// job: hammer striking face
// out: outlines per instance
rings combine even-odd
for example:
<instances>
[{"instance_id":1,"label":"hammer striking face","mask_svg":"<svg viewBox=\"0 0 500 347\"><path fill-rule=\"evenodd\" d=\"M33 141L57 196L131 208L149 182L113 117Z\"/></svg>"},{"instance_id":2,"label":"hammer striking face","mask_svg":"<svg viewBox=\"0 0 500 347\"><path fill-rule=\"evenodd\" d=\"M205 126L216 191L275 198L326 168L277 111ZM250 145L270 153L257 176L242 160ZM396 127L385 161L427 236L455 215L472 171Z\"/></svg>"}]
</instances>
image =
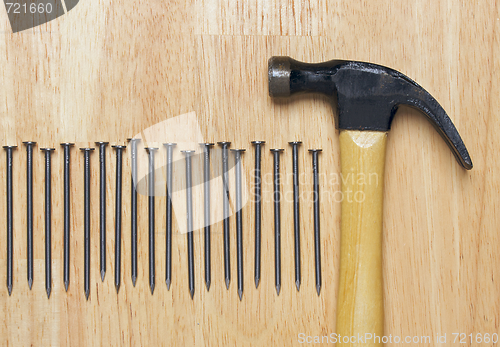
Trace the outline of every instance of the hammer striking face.
<instances>
[{"instance_id":1,"label":"hammer striking face","mask_svg":"<svg viewBox=\"0 0 500 347\"><path fill-rule=\"evenodd\" d=\"M343 199L341 206L341 238L339 288L337 304L337 333L338 343L343 346L382 346L381 338L358 341L359 336L384 336L382 252L383 180L384 174L386 139L394 115L400 105L408 105L423 112L448 145L461 166L466 169L471 169L473 165L466 147L452 122L438 102L425 90L405 75L387 67L363 62L335 60L317 64L302 63L287 57L272 57L269 61L268 73L269 93L271 97L288 97L295 93L314 92L326 94L336 100L337 110L336 126L340 131L340 154L342 175L350 174L356 177L369 177L374 174L381 178L375 182L357 182L353 180L342 180L342 193L345 198L349 194L359 194L363 199Z\"/></svg>"}]
</instances>

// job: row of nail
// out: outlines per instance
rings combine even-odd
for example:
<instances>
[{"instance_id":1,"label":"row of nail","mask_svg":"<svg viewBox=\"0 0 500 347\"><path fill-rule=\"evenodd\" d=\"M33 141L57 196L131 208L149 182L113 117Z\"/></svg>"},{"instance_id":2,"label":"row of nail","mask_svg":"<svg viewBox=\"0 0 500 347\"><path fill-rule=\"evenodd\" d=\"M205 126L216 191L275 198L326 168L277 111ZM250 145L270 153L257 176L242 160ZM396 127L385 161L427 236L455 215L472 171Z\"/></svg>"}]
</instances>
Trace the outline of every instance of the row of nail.
<instances>
[{"instance_id":1,"label":"row of nail","mask_svg":"<svg viewBox=\"0 0 500 347\"><path fill-rule=\"evenodd\" d=\"M235 205L238 297L242 299L244 285L243 268L242 178L241 155L246 149L230 149L234 156L235 170ZM230 254L229 159L230 142L217 142L221 148L223 199L223 239L225 288L229 289L231 278ZM210 153L213 143L203 143L204 232L204 272L207 292L211 284ZM278 296L281 289L281 228L280 155L285 149L271 149L273 160L274 239L275 243L275 285ZM155 153L159 148L145 147L148 154L148 211L149 284L152 295L155 288ZM261 194L261 151L265 141L253 141L255 156L255 186L254 190L255 212L255 265L254 270L255 288L259 286L261 275L261 223L262 217ZM188 271L189 291L192 299L195 291L193 229L192 167L191 159L194 150L184 150L186 182L186 199ZM55 148L41 148L45 155L45 285L48 298L50 298L52 285L51 230L51 154ZM95 142L99 149L99 187L100 275L103 282L106 274L106 148L109 142ZM122 168L124 145L112 146L116 153L115 244L115 286L118 294L121 281ZM13 151L17 146L4 146L7 156L6 190L7 200L7 289L11 296L13 284ZM84 289L87 300L90 294L90 201L90 155L95 148L80 148L84 156ZM300 291L301 275L299 184L299 168L298 153L301 142L290 142L292 149L295 278L296 289ZM63 279L66 292L70 283L70 150L73 143L62 143L64 154L64 231ZM138 139L129 139L131 156L131 276L134 287L137 279L137 207ZM172 281L172 160L175 143L165 143L166 153L166 264L165 275L168 291ZM33 152L36 142L23 142L27 152L27 275L30 290L33 283ZM318 155L321 149L309 149L312 155L314 202L314 244L316 289L319 296L321 287L320 222L318 167Z\"/></svg>"}]
</instances>

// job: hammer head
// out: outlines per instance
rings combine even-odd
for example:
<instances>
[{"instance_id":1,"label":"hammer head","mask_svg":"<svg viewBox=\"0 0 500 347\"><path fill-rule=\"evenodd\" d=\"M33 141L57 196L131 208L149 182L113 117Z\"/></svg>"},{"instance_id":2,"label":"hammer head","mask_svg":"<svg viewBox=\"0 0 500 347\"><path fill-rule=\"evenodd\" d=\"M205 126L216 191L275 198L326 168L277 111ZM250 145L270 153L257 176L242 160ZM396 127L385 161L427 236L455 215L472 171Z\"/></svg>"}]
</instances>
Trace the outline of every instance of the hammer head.
<instances>
[{"instance_id":1,"label":"hammer head","mask_svg":"<svg viewBox=\"0 0 500 347\"><path fill-rule=\"evenodd\" d=\"M460 165L466 169L471 169L473 165L468 152L457 130L444 110L434 98L420 86L404 74L389 68L374 64L354 61L334 60L322 63L310 64L297 61L288 57L272 57L269 61L268 73L269 89L269 95L273 97L287 97L294 94L304 92L317 92L325 94L337 100L338 116L336 120L336 127L340 129L381 131L389 131L395 113L400 105L407 105L418 109L423 112L451 149Z\"/></svg>"}]
</instances>

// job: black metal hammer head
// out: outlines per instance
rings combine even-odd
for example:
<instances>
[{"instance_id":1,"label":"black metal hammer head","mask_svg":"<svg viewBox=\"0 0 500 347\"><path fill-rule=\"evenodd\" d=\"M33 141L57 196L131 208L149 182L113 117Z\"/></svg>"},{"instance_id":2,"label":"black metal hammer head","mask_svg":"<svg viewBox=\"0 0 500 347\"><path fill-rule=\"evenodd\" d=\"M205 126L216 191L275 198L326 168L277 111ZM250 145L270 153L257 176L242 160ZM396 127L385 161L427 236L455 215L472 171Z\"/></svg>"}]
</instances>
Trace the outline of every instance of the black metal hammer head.
<instances>
[{"instance_id":1,"label":"black metal hammer head","mask_svg":"<svg viewBox=\"0 0 500 347\"><path fill-rule=\"evenodd\" d=\"M312 64L300 62L289 57L277 56L269 59L268 73L269 95L273 97L287 97L297 93L312 92L323 93L337 100L338 114L336 121L336 127L340 129L385 131L389 130L395 113L400 105L406 105L416 108L423 112L451 149L459 164L466 169L470 170L473 165L468 152L457 130L444 110L434 98L424 89L408 77L398 71L379 65L355 61L333 60L327 62Z\"/></svg>"}]
</instances>

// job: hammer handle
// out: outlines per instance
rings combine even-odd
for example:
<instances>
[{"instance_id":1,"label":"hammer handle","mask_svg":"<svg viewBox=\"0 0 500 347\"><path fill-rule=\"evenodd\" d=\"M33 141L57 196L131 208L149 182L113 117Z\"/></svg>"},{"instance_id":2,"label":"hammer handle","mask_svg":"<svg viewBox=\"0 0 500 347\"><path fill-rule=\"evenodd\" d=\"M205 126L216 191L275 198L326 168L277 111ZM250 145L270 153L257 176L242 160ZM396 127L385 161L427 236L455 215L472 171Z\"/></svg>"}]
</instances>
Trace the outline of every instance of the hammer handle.
<instances>
[{"instance_id":1,"label":"hammer handle","mask_svg":"<svg viewBox=\"0 0 500 347\"><path fill-rule=\"evenodd\" d=\"M383 185L387 132L342 130L340 136L342 187L343 199L341 205L341 247L339 289L337 311L337 336L341 346L380 346L384 332L382 253L382 223L383 201ZM366 338L370 333L373 338L369 340ZM361 342L357 336L363 337Z\"/></svg>"}]
</instances>

